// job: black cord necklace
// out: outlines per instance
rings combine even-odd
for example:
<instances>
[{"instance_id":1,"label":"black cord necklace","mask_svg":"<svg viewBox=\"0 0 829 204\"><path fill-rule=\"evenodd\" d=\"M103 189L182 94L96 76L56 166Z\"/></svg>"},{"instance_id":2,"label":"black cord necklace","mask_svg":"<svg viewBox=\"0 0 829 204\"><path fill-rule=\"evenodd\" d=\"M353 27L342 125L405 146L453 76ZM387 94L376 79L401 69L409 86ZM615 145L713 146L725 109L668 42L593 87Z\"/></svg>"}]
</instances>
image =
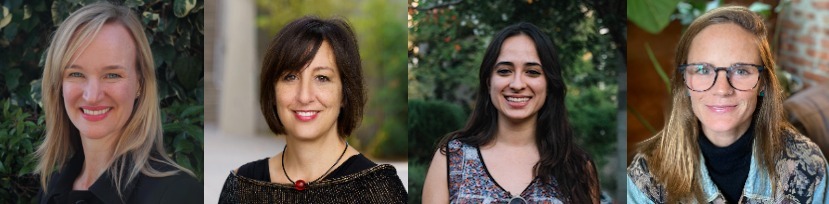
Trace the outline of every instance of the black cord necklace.
<instances>
[{"instance_id":1,"label":"black cord necklace","mask_svg":"<svg viewBox=\"0 0 829 204\"><path fill-rule=\"evenodd\" d=\"M287 147L287 143L283 149L283 153L281 159L281 165L284 173L286 177L290 182L294 184L294 188L297 190L301 191L305 189L310 183L314 183L328 175L333 168L341 160L344 155L346 151L348 146L348 142L346 142L345 148L335 163L322 175L318 178L308 183L301 179L294 181L289 177L285 168L284 158L286 151Z\"/></svg>"}]
</instances>

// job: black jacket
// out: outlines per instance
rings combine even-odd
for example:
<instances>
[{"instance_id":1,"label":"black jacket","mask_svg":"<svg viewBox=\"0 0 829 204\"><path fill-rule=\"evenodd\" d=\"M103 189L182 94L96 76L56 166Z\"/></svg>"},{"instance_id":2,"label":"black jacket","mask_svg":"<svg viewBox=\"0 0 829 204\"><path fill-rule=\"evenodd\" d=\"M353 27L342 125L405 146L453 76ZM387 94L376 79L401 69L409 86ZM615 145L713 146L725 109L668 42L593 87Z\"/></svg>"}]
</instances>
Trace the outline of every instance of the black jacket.
<instances>
[{"instance_id":1,"label":"black jacket","mask_svg":"<svg viewBox=\"0 0 829 204\"><path fill-rule=\"evenodd\" d=\"M203 185L197 181L197 179L181 171L176 175L164 177L150 177L140 173L133 181L127 184L122 184L123 200L118 194L111 176L107 170L102 176L97 179L91 187L87 190L94 195L92 199L83 201L90 203L203 203ZM79 153L74 156L67 165L58 172L53 173L45 193L41 190L38 196L40 204L53 203L77 203L66 199L72 190L73 183L81 171L84 161L83 153ZM175 169L174 167L150 160L152 166L157 169L166 171Z\"/></svg>"}]
</instances>

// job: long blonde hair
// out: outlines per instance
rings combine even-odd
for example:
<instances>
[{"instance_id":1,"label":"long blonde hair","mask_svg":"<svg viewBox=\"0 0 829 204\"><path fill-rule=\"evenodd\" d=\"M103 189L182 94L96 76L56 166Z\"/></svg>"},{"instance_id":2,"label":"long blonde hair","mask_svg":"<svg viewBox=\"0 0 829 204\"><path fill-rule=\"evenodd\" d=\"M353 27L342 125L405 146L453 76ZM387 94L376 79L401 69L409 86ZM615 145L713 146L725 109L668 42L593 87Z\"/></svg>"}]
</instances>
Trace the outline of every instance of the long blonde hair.
<instances>
[{"instance_id":1,"label":"long blonde hair","mask_svg":"<svg viewBox=\"0 0 829 204\"><path fill-rule=\"evenodd\" d=\"M776 155L783 151L783 132L792 129L791 125L784 118L783 100L786 94L781 88L775 75L775 66L767 38L767 31L762 18L744 7L736 6L728 6L711 10L693 21L681 38L678 45L675 61L675 67L687 63L688 52L695 36L709 25L729 23L736 24L755 36L755 42L760 53L760 57L765 68L761 75L760 84L760 90L764 91L765 96L758 97L759 101L752 118L753 122L760 125L754 125L756 147L761 151L756 151L754 156L761 166L771 177L773 185L777 182L775 163ZM700 184L701 177L698 138L700 131L698 119L692 111L690 97L686 94L688 90L684 84L682 72L678 69L674 71L671 82L672 98L672 106L669 117L663 129L654 136L640 144L640 152L644 153L650 170L659 183L664 184L667 194L668 203L697 199L702 201L702 188Z\"/></svg>"},{"instance_id":2,"label":"long blonde hair","mask_svg":"<svg viewBox=\"0 0 829 204\"><path fill-rule=\"evenodd\" d=\"M74 154L83 151L79 144L80 136L79 131L70 121L65 111L62 90L62 74L65 67L69 64L73 54L87 46L105 23L116 23L125 27L132 35L137 51L136 67L139 77L139 96L136 100L132 113L116 142L108 170L119 193L122 194L121 190L122 184L128 184L138 176L139 172L149 177L163 177L177 174L181 171L194 176L192 172L178 165L166 155L162 140L163 135L158 100L154 67L151 50L142 26L136 15L128 8L105 2L99 2L85 6L71 14L59 27L53 37L47 53L42 80L42 105L45 113L46 129L46 138L35 153L39 160L36 171L41 177L40 181L45 191L53 171L61 169ZM151 166L149 160L172 166L178 170L162 171Z\"/></svg>"}]
</instances>

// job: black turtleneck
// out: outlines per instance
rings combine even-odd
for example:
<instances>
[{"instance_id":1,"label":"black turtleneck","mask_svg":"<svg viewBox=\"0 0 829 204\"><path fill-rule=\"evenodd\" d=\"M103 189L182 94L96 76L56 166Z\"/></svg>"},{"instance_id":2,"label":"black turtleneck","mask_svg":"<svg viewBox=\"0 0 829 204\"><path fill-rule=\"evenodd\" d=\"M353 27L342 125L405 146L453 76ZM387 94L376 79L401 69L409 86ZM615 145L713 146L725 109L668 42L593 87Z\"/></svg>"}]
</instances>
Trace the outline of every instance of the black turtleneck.
<instances>
[{"instance_id":1,"label":"black turtleneck","mask_svg":"<svg viewBox=\"0 0 829 204\"><path fill-rule=\"evenodd\" d=\"M701 132L698 141L700 148L705 160L709 176L729 203L736 203L740 198L749 173L752 153L752 147L754 136L753 125L751 125L745 133L736 141L730 145L725 147L717 147Z\"/></svg>"}]
</instances>

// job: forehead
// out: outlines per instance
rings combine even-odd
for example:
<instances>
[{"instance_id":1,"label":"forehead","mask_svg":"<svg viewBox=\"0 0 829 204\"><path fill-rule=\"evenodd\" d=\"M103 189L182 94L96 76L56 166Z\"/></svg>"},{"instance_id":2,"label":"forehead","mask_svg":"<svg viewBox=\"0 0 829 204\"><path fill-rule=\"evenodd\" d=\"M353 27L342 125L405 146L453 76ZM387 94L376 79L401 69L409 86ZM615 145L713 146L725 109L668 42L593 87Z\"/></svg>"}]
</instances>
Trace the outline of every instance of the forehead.
<instances>
[{"instance_id":1,"label":"forehead","mask_svg":"<svg viewBox=\"0 0 829 204\"><path fill-rule=\"evenodd\" d=\"M497 60L498 62L503 61L531 62L538 62L539 60L534 41L530 37L525 34L520 34L506 38L501 46L500 52Z\"/></svg>"},{"instance_id":2,"label":"forehead","mask_svg":"<svg viewBox=\"0 0 829 204\"><path fill-rule=\"evenodd\" d=\"M280 76L289 73L294 73L303 72L307 70L310 71L330 70L336 72L338 69L335 59L336 59L333 49L330 43L326 39L320 43L320 44L315 53L310 53L313 51L312 46L308 48L306 53L301 55L297 56L297 59L287 59L297 61L297 63L291 63L297 66L286 66L279 70L277 74ZM307 61L303 60L307 59Z\"/></svg>"},{"instance_id":3,"label":"forehead","mask_svg":"<svg viewBox=\"0 0 829 204\"><path fill-rule=\"evenodd\" d=\"M126 67L134 67L137 59L137 52L134 38L126 27L119 23L109 22L102 25L96 34L88 36L79 36L76 43L80 43L78 50L72 56L69 66L75 65L93 68L114 65L120 65ZM88 28L80 28L83 29L90 29Z\"/></svg>"},{"instance_id":4,"label":"forehead","mask_svg":"<svg viewBox=\"0 0 829 204\"><path fill-rule=\"evenodd\" d=\"M757 37L745 29L734 23L721 23L708 26L700 31L692 40L688 54L688 63L699 63L701 62L710 63L716 66L727 66L731 64L740 62L745 63L761 63L759 49L757 42Z\"/></svg>"}]
</instances>

